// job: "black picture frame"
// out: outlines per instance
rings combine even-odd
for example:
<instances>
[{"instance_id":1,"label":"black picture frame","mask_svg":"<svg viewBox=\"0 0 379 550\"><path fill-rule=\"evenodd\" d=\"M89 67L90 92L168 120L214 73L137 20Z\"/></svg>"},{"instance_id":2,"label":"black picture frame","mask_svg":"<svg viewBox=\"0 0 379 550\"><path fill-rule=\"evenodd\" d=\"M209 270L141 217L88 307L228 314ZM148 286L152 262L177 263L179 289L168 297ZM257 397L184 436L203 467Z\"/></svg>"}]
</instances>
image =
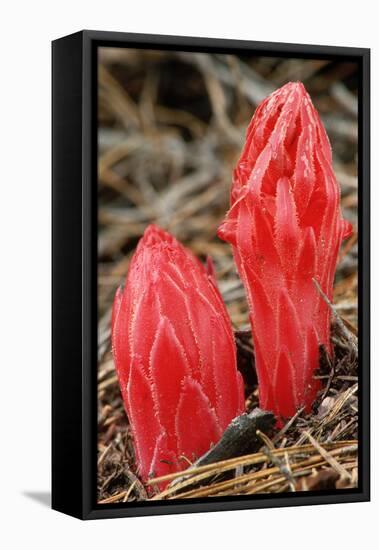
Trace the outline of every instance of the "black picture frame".
<instances>
[{"instance_id":1,"label":"black picture frame","mask_svg":"<svg viewBox=\"0 0 379 550\"><path fill-rule=\"evenodd\" d=\"M53 185L52 208L53 219L52 280L52 508L81 519L88 519L229 510L367 501L370 497L370 50L361 48L291 44L93 31L82 31L52 42L52 127ZM96 392L97 332L97 116L97 48L101 46L173 49L189 51L242 53L248 51L263 55L350 59L359 63L361 73L359 95L359 311L360 377L359 400L360 413L359 428L359 488L351 490L286 494L282 496L257 495L253 498L241 497L186 501L96 505L96 438L97 416Z\"/></svg>"}]
</instances>

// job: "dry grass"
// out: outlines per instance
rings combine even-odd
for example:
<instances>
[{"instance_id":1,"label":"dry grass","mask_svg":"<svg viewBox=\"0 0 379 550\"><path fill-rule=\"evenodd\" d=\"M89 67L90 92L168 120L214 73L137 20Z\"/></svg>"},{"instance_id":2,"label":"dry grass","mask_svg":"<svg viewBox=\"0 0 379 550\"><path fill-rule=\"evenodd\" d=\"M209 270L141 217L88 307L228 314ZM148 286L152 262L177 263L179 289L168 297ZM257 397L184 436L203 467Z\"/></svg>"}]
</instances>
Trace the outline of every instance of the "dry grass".
<instances>
[{"instance_id":1,"label":"dry grass","mask_svg":"<svg viewBox=\"0 0 379 550\"><path fill-rule=\"evenodd\" d=\"M216 230L227 209L232 170L242 146L245 130L257 103L271 91L289 80L302 79L325 123L332 143L335 169L341 186L343 215L357 227L357 140L356 97L357 73L354 64L312 60L292 60L169 52L107 49L101 52L99 78L99 260L98 433L98 500L103 503L142 500L149 498L184 498L192 496L311 490L354 486L357 482L358 370L354 346L357 323L357 233L343 245L335 286L335 320L332 337L335 353L331 363L322 352L319 374L325 383L311 415L299 414L285 431L265 440L259 453L201 471L193 470L190 478L169 488L168 493L156 494L156 482L145 488L136 474L129 424L122 405L110 349L110 312L115 291L127 272L129 262L139 238L148 224L154 222L169 230L203 260L208 254L213 258L220 288L235 328L239 367L246 381L246 404L248 411L257 405L258 399L253 361L253 348L249 331L245 295L233 263L230 247L216 238Z\"/></svg>"}]
</instances>

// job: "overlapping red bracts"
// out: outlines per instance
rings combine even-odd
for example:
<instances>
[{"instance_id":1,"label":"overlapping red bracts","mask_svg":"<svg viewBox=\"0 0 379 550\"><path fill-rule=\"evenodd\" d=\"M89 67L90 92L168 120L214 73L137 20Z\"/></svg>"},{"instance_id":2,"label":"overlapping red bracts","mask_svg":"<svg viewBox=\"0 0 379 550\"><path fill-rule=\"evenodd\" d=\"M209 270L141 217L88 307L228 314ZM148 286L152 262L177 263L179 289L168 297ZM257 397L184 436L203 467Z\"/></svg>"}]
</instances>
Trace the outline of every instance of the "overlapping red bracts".
<instances>
[{"instance_id":1,"label":"overlapping red bracts","mask_svg":"<svg viewBox=\"0 0 379 550\"><path fill-rule=\"evenodd\" d=\"M244 395L242 378L236 367L236 352L230 320L213 278L196 258L173 237L152 224L146 230L132 259L124 289L119 288L115 297L112 319L112 335L113 353L123 399L133 432L136 457L140 475L145 480L152 475L156 476L184 469L192 461L207 451L219 438L232 419L244 411Z\"/></svg>"},{"instance_id":2,"label":"overlapping red bracts","mask_svg":"<svg viewBox=\"0 0 379 550\"><path fill-rule=\"evenodd\" d=\"M331 149L325 130L307 92L301 83L288 83L265 99L257 109L248 128L246 142L234 174L231 196L231 207L218 232L219 237L232 244L235 260L248 295L258 377L260 404L262 408L274 411L279 418L291 417L302 405L309 410L319 387L313 376L319 364L319 345L323 344L330 353L330 311L313 282L313 277L331 301L338 253L342 241L351 231L351 225L342 219L340 209L340 190L333 171Z\"/></svg>"}]
</instances>

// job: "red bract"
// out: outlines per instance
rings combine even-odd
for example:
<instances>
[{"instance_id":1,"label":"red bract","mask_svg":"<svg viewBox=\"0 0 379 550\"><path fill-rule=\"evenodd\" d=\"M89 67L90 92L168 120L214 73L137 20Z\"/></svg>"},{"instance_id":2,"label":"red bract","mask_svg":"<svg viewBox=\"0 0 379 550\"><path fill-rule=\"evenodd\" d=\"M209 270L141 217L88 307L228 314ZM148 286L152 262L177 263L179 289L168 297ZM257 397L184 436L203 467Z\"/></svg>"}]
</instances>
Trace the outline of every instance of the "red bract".
<instances>
[{"instance_id":1,"label":"red bract","mask_svg":"<svg viewBox=\"0 0 379 550\"><path fill-rule=\"evenodd\" d=\"M112 321L112 334L113 352L122 395L134 438L136 459L141 477L145 480L152 475L156 476L185 468L192 461L207 451L212 443L216 443L231 420L245 409L242 378L236 368L236 352L230 320L212 277L195 257L173 237L152 224L146 230L132 259L124 288L117 291L114 303Z\"/></svg>"},{"instance_id":2,"label":"red bract","mask_svg":"<svg viewBox=\"0 0 379 550\"><path fill-rule=\"evenodd\" d=\"M247 131L246 143L234 173L230 209L218 232L219 237L231 243L239 272L247 292L254 343L256 367L259 381L259 393L261 408L274 411L280 417L291 417L302 405L309 409L316 396L318 385L313 376L319 364L319 345L323 344L330 353L330 310L320 295L312 279L316 280L331 301L338 253L342 240L351 230L350 224L342 219L340 211L340 190L333 172L331 150L327 135L309 96L301 83L288 83L265 99L257 109Z\"/></svg>"}]
</instances>

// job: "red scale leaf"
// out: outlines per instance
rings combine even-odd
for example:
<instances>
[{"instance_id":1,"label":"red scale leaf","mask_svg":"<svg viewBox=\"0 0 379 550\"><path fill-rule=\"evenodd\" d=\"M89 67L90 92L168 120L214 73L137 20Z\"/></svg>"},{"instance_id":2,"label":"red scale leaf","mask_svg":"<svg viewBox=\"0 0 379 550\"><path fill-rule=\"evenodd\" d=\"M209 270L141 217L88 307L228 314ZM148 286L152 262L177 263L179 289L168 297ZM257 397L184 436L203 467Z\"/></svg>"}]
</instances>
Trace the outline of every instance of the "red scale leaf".
<instances>
[{"instance_id":1,"label":"red scale leaf","mask_svg":"<svg viewBox=\"0 0 379 550\"><path fill-rule=\"evenodd\" d=\"M299 321L297 312L287 290L282 288L280 295L277 325L277 349L283 350L287 348L292 364L297 365L297 368L293 370L295 377L292 384L296 389L297 393L302 385L304 362L304 339L301 326Z\"/></svg>"},{"instance_id":2,"label":"red scale leaf","mask_svg":"<svg viewBox=\"0 0 379 550\"><path fill-rule=\"evenodd\" d=\"M165 433L161 433L157 439L149 472L149 477L160 477L183 469L183 464L180 464L177 458L177 454L169 449L167 436ZM161 491L165 489L168 483L169 482L163 482L158 485L158 487Z\"/></svg>"},{"instance_id":3,"label":"red scale leaf","mask_svg":"<svg viewBox=\"0 0 379 550\"><path fill-rule=\"evenodd\" d=\"M317 272L317 250L314 232L312 227L308 227L303 234L303 238L294 271L293 283L290 289L290 295L296 308L301 326L313 325L316 319L317 304L320 297L313 281Z\"/></svg>"},{"instance_id":4,"label":"red scale leaf","mask_svg":"<svg viewBox=\"0 0 379 550\"><path fill-rule=\"evenodd\" d=\"M261 339L255 337L254 342L254 350L255 360L257 367L257 371L259 394L259 401L262 409L276 412L278 409L274 395L274 369L272 369L268 358L261 351L260 345ZM252 319L251 324L254 334L256 334L254 322Z\"/></svg>"},{"instance_id":5,"label":"red scale leaf","mask_svg":"<svg viewBox=\"0 0 379 550\"><path fill-rule=\"evenodd\" d=\"M169 438L173 438L175 434L175 415L179 400L183 379L191 373L184 349L180 343L170 322L164 317L160 322L157 330L155 339L151 349L150 360L150 365L151 379L156 406L157 413L160 424L164 426Z\"/></svg>"},{"instance_id":6,"label":"red scale leaf","mask_svg":"<svg viewBox=\"0 0 379 550\"><path fill-rule=\"evenodd\" d=\"M215 408L218 420L222 430L226 428L233 417L242 414L244 407L240 408L240 395L239 382L237 378L238 373L237 369L235 347L229 336L228 332L217 322L213 320L212 324L210 337L212 341L213 358L212 362L213 368L213 382L215 390ZM206 389L208 385L206 379L203 382L203 388Z\"/></svg>"},{"instance_id":7,"label":"red scale leaf","mask_svg":"<svg viewBox=\"0 0 379 550\"><path fill-rule=\"evenodd\" d=\"M146 282L145 290L139 295L139 299L133 311L129 320L129 336L130 340L131 356L135 356L139 358L141 367L148 373L148 369L150 356L150 352L156 333L156 328L162 317L159 306L157 291L155 286ZM143 345L141 345L141 335L143 335Z\"/></svg>"},{"instance_id":8,"label":"red scale leaf","mask_svg":"<svg viewBox=\"0 0 379 550\"><path fill-rule=\"evenodd\" d=\"M307 209L316 181L314 162L314 129L310 126L306 126L301 133L298 141L298 145L294 175L294 196L300 218L302 213Z\"/></svg>"},{"instance_id":9,"label":"red scale leaf","mask_svg":"<svg viewBox=\"0 0 379 550\"><path fill-rule=\"evenodd\" d=\"M216 443L219 439L221 435L221 429L214 410L199 383L190 378L186 378L183 384L182 392L178 406L175 420L179 455L182 455L192 462L205 453L210 447L212 443Z\"/></svg>"},{"instance_id":10,"label":"red scale leaf","mask_svg":"<svg viewBox=\"0 0 379 550\"><path fill-rule=\"evenodd\" d=\"M128 396L128 408L127 412L130 420L135 441L135 448L141 476L146 479L148 476L156 442L159 436L162 432L162 428L159 423L154 410L154 404L151 383L137 361L133 361L131 366L128 386L127 390Z\"/></svg>"},{"instance_id":11,"label":"red scale leaf","mask_svg":"<svg viewBox=\"0 0 379 550\"><path fill-rule=\"evenodd\" d=\"M131 312L131 306L129 298L123 291L121 288L118 288L112 312L112 347L116 370L119 378L120 388L123 396L127 400L127 395L126 390L129 379L130 361L129 325L129 321Z\"/></svg>"},{"instance_id":12,"label":"red scale leaf","mask_svg":"<svg viewBox=\"0 0 379 550\"><path fill-rule=\"evenodd\" d=\"M292 271L297 255L297 251L299 243L300 234L298 222L296 206L291 188L289 179L284 177L279 179L277 183L276 213L275 220L275 239L279 256L280 256L284 270L288 273Z\"/></svg>"},{"instance_id":13,"label":"red scale leaf","mask_svg":"<svg viewBox=\"0 0 379 550\"><path fill-rule=\"evenodd\" d=\"M193 376L199 378L199 372L201 363L199 346L194 331L193 322L188 305L191 301L191 296L193 292L191 287L187 290L183 289L175 283L171 276L163 272L161 276L160 284L157 290L162 314L171 320L172 325L176 327L176 333L182 348L186 350L186 356Z\"/></svg>"},{"instance_id":14,"label":"red scale leaf","mask_svg":"<svg viewBox=\"0 0 379 550\"><path fill-rule=\"evenodd\" d=\"M275 348L273 344L274 336L276 333L276 316L274 311L271 307L267 294L260 279L252 269L248 267L246 275L253 289L252 296L252 300L250 305L251 309L251 319L253 319L253 334L254 346L256 341L260 343L261 351L269 365L274 358L275 354Z\"/></svg>"},{"instance_id":15,"label":"red scale leaf","mask_svg":"<svg viewBox=\"0 0 379 550\"><path fill-rule=\"evenodd\" d=\"M296 411L298 404L296 397L297 390L295 382L295 370L292 362L287 352L282 350L279 353L276 368L275 381L274 383L276 399L278 409L276 411L280 419L284 419L292 416L294 411Z\"/></svg>"}]
</instances>

